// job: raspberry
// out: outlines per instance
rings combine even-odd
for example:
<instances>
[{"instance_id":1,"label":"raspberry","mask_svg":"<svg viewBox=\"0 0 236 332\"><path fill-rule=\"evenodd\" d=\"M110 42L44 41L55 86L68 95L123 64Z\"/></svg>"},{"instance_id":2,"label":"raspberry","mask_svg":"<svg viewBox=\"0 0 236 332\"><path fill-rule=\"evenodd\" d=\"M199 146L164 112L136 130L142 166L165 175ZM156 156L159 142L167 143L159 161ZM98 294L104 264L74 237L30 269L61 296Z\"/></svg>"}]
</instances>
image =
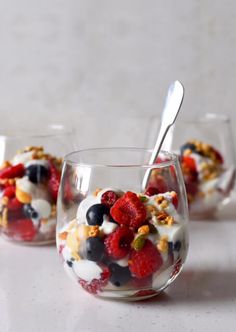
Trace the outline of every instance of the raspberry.
<instances>
[{"instance_id":1,"label":"raspberry","mask_svg":"<svg viewBox=\"0 0 236 332\"><path fill-rule=\"evenodd\" d=\"M172 203L175 207L177 210L178 206L178 196L176 192L172 192Z\"/></svg>"},{"instance_id":2,"label":"raspberry","mask_svg":"<svg viewBox=\"0 0 236 332\"><path fill-rule=\"evenodd\" d=\"M122 227L118 227L114 232L107 236L104 242L107 254L113 258L114 259L120 259L126 256L129 252L131 247L130 247L132 240L133 242L134 235L132 231L132 230L125 226L120 226Z\"/></svg>"},{"instance_id":3,"label":"raspberry","mask_svg":"<svg viewBox=\"0 0 236 332\"><path fill-rule=\"evenodd\" d=\"M183 264L182 265L182 261L180 257L176 262L173 269L171 276L171 278L176 277L179 273L181 269Z\"/></svg>"},{"instance_id":4,"label":"raspberry","mask_svg":"<svg viewBox=\"0 0 236 332\"><path fill-rule=\"evenodd\" d=\"M215 159L221 164L225 163L224 162L224 160L222 156L219 151L214 148L212 148L213 151L215 155Z\"/></svg>"},{"instance_id":5,"label":"raspberry","mask_svg":"<svg viewBox=\"0 0 236 332\"><path fill-rule=\"evenodd\" d=\"M110 213L112 217L117 223L126 225L132 227L137 228L143 224L145 223L146 215L146 210L144 205L140 200L135 193L130 192L126 192L122 197L118 199L112 207L110 211Z\"/></svg>"},{"instance_id":6,"label":"raspberry","mask_svg":"<svg viewBox=\"0 0 236 332\"><path fill-rule=\"evenodd\" d=\"M6 179L18 177L22 177L24 174L24 165L22 164L18 164L14 166L10 166L5 168L0 171L0 179Z\"/></svg>"},{"instance_id":7,"label":"raspberry","mask_svg":"<svg viewBox=\"0 0 236 332\"><path fill-rule=\"evenodd\" d=\"M132 274L138 278L144 278L156 272L161 266L163 262L162 258L158 250L157 249L150 240L146 240L144 247L140 250L139 251L133 250L131 251L129 263L129 267Z\"/></svg>"},{"instance_id":8,"label":"raspberry","mask_svg":"<svg viewBox=\"0 0 236 332\"><path fill-rule=\"evenodd\" d=\"M118 198L117 194L113 191L109 190L102 194L101 201L101 203L107 205L109 207L113 206L115 202L116 202Z\"/></svg>"},{"instance_id":9,"label":"raspberry","mask_svg":"<svg viewBox=\"0 0 236 332\"><path fill-rule=\"evenodd\" d=\"M157 189L159 188L148 186L147 189L146 189L144 194L148 196L152 196L160 193L161 192Z\"/></svg>"},{"instance_id":10,"label":"raspberry","mask_svg":"<svg viewBox=\"0 0 236 332\"><path fill-rule=\"evenodd\" d=\"M28 241L32 241L36 234L36 231L32 222L31 219L20 219L13 222L9 223L8 227L8 231L10 236L18 238L21 240Z\"/></svg>"},{"instance_id":11,"label":"raspberry","mask_svg":"<svg viewBox=\"0 0 236 332\"><path fill-rule=\"evenodd\" d=\"M50 178L48 183L49 189L49 191L54 201L56 202L59 188L61 175L60 172L50 160L49 166L50 164L49 170L50 168Z\"/></svg>"},{"instance_id":12,"label":"raspberry","mask_svg":"<svg viewBox=\"0 0 236 332\"><path fill-rule=\"evenodd\" d=\"M82 279L79 280L80 285L87 291L92 294L96 294L100 291L102 291L102 289L108 282L110 276L110 272L108 268L106 266L101 274L101 278L99 279L93 279L89 284L89 282Z\"/></svg>"},{"instance_id":13,"label":"raspberry","mask_svg":"<svg viewBox=\"0 0 236 332\"><path fill-rule=\"evenodd\" d=\"M151 173L151 178L148 184L148 186L145 192L146 195L150 196L161 193L164 193L169 190L168 189L166 182L162 176L160 175L152 175Z\"/></svg>"},{"instance_id":14,"label":"raspberry","mask_svg":"<svg viewBox=\"0 0 236 332\"><path fill-rule=\"evenodd\" d=\"M197 171L196 164L194 159L188 156L182 156L181 160L181 164L183 168L189 170L189 172L193 173L193 174L197 173Z\"/></svg>"},{"instance_id":15,"label":"raspberry","mask_svg":"<svg viewBox=\"0 0 236 332\"><path fill-rule=\"evenodd\" d=\"M12 185L9 185L8 188L7 186L3 192L3 196L10 198L14 198L15 196L16 187Z\"/></svg>"},{"instance_id":16,"label":"raspberry","mask_svg":"<svg viewBox=\"0 0 236 332\"><path fill-rule=\"evenodd\" d=\"M21 210L23 206L24 205L20 202L19 202L17 198L14 198L10 199L7 205L7 206L9 210L14 211Z\"/></svg>"},{"instance_id":17,"label":"raspberry","mask_svg":"<svg viewBox=\"0 0 236 332\"><path fill-rule=\"evenodd\" d=\"M146 298L154 296L158 294L158 291L156 291L152 289L148 289L146 290L141 290L134 294L134 297L137 297Z\"/></svg>"}]
</instances>

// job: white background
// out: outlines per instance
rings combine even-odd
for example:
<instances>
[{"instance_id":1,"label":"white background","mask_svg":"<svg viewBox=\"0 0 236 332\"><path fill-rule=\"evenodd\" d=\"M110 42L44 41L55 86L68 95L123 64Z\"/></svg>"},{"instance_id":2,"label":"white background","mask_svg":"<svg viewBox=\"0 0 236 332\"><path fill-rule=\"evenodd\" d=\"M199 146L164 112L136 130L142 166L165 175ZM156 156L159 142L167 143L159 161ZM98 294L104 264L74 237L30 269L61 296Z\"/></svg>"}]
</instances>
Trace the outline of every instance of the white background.
<instances>
[{"instance_id":1,"label":"white background","mask_svg":"<svg viewBox=\"0 0 236 332\"><path fill-rule=\"evenodd\" d=\"M73 124L78 131L80 147L103 145L145 145L147 135L152 129L148 128L151 116L160 114L168 85L175 79L181 80L187 90L181 117L202 112L226 113L233 118L233 128L236 124L235 106L236 66L236 20L236 3L232 0L221 1L199 0L166 1L148 0L99 0L10 0L6 1L0 0L0 128L22 123L32 128L42 126L47 122L65 122Z\"/></svg>"}]
</instances>

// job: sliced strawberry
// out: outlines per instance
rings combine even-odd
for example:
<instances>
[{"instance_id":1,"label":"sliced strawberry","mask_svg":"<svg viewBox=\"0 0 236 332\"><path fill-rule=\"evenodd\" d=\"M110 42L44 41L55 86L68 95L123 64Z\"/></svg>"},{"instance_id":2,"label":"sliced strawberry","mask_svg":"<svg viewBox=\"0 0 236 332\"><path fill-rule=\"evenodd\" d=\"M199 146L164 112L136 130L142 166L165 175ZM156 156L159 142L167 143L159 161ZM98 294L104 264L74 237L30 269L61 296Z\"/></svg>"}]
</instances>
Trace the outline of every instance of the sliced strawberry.
<instances>
[{"instance_id":1,"label":"sliced strawberry","mask_svg":"<svg viewBox=\"0 0 236 332\"><path fill-rule=\"evenodd\" d=\"M10 166L5 168L0 171L0 179L6 179L18 177L22 177L24 174L24 165L20 163L14 166Z\"/></svg>"},{"instance_id":2,"label":"sliced strawberry","mask_svg":"<svg viewBox=\"0 0 236 332\"><path fill-rule=\"evenodd\" d=\"M8 228L8 235L15 238L26 241L32 241L34 238L36 234L36 231L32 222L31 219L19 219L19 220L9 223Z\"/></svg>"},{"instance_id":3,"label":"sliced strawberry","mask_svg":"<svg viewBox=\"0 0 236 332\"><path fill-rule=\"evenodd\" d=\"M49 190L50 193L54 202L56 202L59 188L60 183L61 173L50 160L49 166L50 172L50 176L48 184Z\"/></svg>"},{"instance_id":4,"label":"sliced strawberry","mask_svg":"<svg viewBox=\"0 0 236 332\"><path fill-rule=\"evenodd\" d=\"M117 223L126 225L132 227L137 228L143 224L145 223L146 215L146 210L144 205L140 200L136 194L131 192L126 192L122 197L118 199L112 207L110 211L110 213L112 217Z\"/></svg>"}]
</instances>

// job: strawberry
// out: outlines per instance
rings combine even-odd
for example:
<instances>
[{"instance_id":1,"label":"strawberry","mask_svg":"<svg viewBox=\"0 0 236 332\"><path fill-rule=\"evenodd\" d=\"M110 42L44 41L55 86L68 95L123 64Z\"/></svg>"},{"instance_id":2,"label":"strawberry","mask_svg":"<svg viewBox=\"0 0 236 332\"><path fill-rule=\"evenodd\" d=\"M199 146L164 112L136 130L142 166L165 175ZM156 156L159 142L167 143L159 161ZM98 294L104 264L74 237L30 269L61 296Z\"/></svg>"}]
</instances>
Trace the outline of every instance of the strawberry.
<instances>
[{"instance_id":1,"label":"strawberry","mask_svg":"<svg viewBox=\"0 0 236 332\"><path fill-rule=\"evenodd\" d=\"M157 249L154 245L150 240L146 240L146 241L143 248L142 249L138 251L134 250L131 251L129 262L129 267L131 272L135 277L140 278L144 278L149 276L157 271L161 266L163 262L161 255Z\"/></svg>"},{"instance_id":2,"label":"strawberry","mask_svg":"<svg viewBox=\"0 0 236 332\"><path fill-rule=\"evenodd\" d=\"M112 217L117 223L126 225L132 227L137 228L143 224L145 223L146 215L146 210L144 205L140 200L136 194L131 192L126 192L122 197L118 199L112 207L110 211L110 213Z\"/></svg>"},{"instance_id":3,"label":"strawberry","mask_svg":"<svg viewBox=\"0 0 236 332\"><path fill-rule=\"evenodd\" d=\"M89 282L82 279L79 280L80 285L87 291L92 294L96 294L100 291L102 291L102 288L108 283L110 275L110 272L108 268L106 266L103 271L100 275L101 276L100 279L93 279L89 284Z\"/></svg>"},{"instance_id":4,"label":"strawberry","mask_svg":"<svg viewBox=\"0 0 236 332\"><path fill-rule=\"evenodd\" d=\"M8 231L10 236L13 237L21 239L19 240L28 241L32 241L34 238L36 234L36 231L32 222L31 219L19 219L8 224Z\"/></svg>"},{"instance_id":5,"label":"strawberry","mask_svg":"<svg viewBox=\"0 0 236 332\"><path fill-rule=\"evenodd\" d=\"M104 242L107 254L114 259L118 260L124 257L129 253L130 249L131 242L133 241L134 237L132 230L125 226L120 226L122 227L118 227L114 232L107 236Z\"/></svg>"},{"instance_id":6,"label":"strawberry","mask_svg":"<svg viewBox=\"0 0 236 332\"><path fill-rule=\"evenodd\" d=\"M20 163L14 166L10 166L5 168L0 171L0 179L6 179L18 177L22 177L24 174L24 165Z\"/></svg>"},{"instance_id":7,"label":"strawberry","mask_svg":"<svg viewBox=\"0 0 236 332\"><path fill-rule=\"evenodd\" d=\"M55 166L52 162L51 160L49 163L50 177L48 182L48 186L50 194L51 194L52 198L54 201L55 202L57 201L57 197L60 183L61 173Z\"/></svg>"}]
</instances>

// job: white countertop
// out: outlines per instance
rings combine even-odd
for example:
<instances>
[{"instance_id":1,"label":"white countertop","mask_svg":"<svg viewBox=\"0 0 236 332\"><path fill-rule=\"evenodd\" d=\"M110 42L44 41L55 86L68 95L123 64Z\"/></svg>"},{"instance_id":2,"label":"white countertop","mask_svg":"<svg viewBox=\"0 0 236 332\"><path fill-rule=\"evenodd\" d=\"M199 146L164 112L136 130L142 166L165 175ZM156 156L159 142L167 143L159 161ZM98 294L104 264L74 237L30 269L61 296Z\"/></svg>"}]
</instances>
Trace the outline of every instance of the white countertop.
<instances>
[{"instance_id":1,"label":"white countertop","mask_svg":"<svg viewBox=\"0 0 236 332\"><path fill-rule=\"evenodd\" d=\"M140 302L119 302L97 299L83 291L67 277L57 255L55 247L29 247L14 245L0 239L0 332L42 332L127 331L131 332L146 331L171 331L175 332L182 331L234 331L236 321L235 315L236 303L236 213L235 202L221 213L221 220L209 221L196 221L190 223L191 239L189 255L181 275L165 292L153 299Z\"/></svg>"}]
</instances>

